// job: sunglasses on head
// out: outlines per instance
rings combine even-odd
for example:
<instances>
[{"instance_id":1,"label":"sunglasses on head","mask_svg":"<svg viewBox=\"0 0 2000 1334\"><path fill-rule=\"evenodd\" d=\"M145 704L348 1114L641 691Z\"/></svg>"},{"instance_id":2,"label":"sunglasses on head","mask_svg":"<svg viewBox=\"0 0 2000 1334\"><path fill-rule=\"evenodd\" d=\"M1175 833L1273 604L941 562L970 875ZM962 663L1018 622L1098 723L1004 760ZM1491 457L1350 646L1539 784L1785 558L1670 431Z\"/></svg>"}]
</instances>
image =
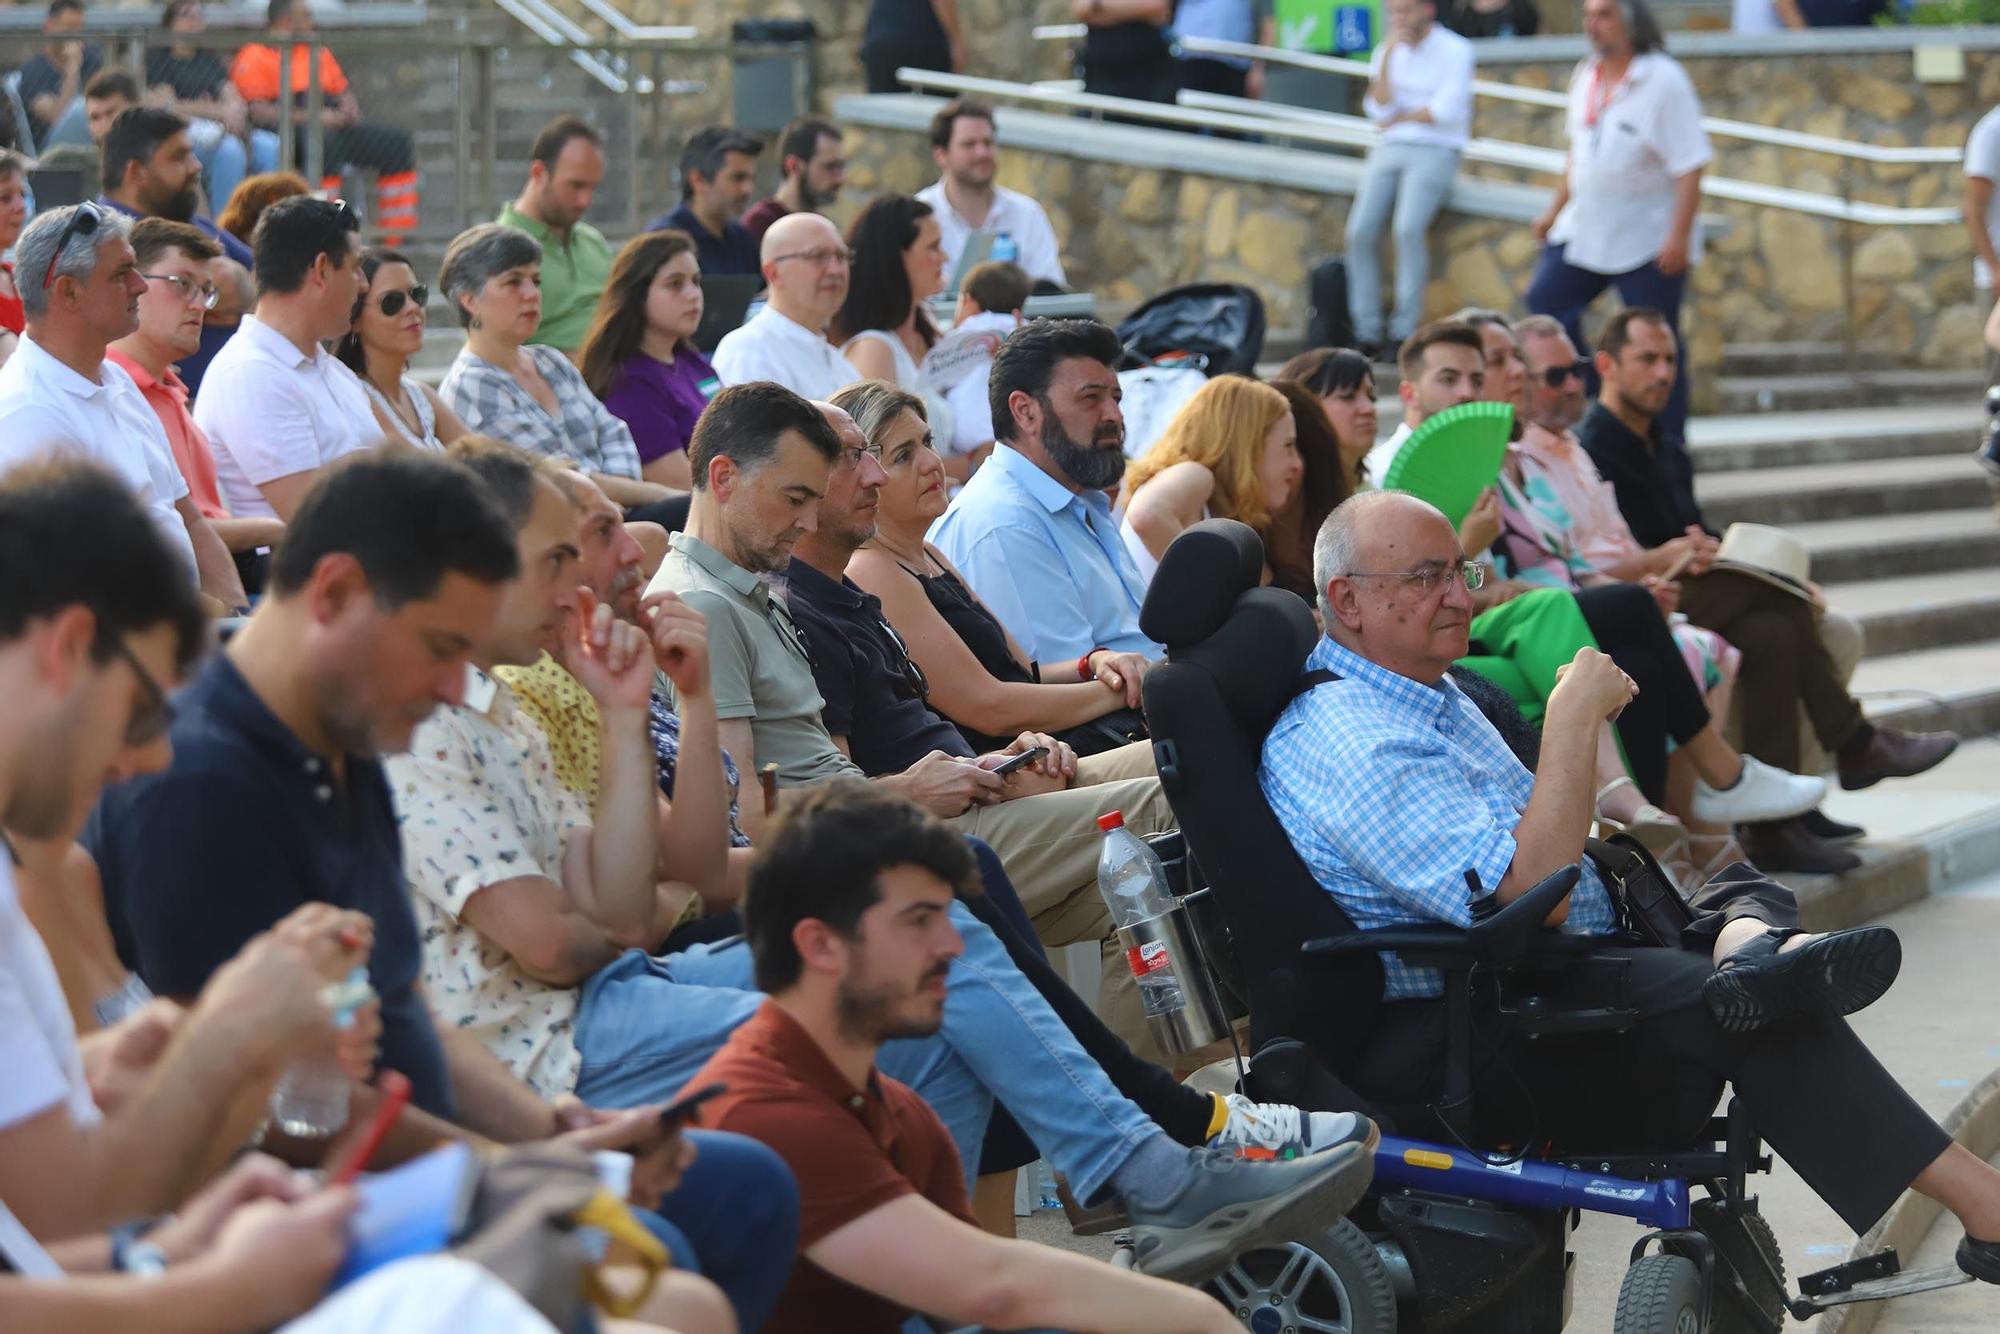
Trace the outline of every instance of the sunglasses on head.
<instances>
[{"instance_id":1,"label":"sunglasses on head","mask_svg":"<svg viewBox=\"0 0 2000 1334\"><path fill-rule=\"evenodd\" d=\"M43 292L51 288L63 252L73 237L94 235L102 222L103 214L96 204L86 201L73 206L72 213L62 229L47 267L41 285Z\"/></svg>"},{"instance_id":2,"label":"sunglasses on head","mask_svg":"<svg viewBox=\"0 0 2000 1334\"><path fill-rule=\"evenodd\" d=\"M1567 365L1545 367L1541 373L1542 379L1549 388L1559 388L1572 379L1582 379L1586 373L1582 362L1574 362Z\"/></svg>"},{"instance_id":3,"label":"sunglasses on head","mask_svg":"<svg viewBox=\"0 0 2000 1334\"><path fill-rule=\"evenodd\" d=\"M419 283L406 291L394 290L382 293L376 300L378 308L384 316L392 317L400 313L407 303L414 303L420 310L426 306L429 294L427 285Z\"/></svg>"}]
</instances>

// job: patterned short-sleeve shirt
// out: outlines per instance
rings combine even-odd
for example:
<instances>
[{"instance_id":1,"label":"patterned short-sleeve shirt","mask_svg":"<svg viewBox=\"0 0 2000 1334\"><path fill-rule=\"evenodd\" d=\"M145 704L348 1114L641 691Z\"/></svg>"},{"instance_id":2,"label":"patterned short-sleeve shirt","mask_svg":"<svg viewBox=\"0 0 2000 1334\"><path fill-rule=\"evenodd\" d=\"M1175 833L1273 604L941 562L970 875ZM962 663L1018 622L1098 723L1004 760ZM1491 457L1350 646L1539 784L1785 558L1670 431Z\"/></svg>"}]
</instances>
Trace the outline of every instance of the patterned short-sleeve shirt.
<instances>
[{"instance_id":1,"label":"patterned short-sleeve shirt","mask_svg":"<svg viewBox=\"0 0 2000 1334\"><path fill-rule=\"evenodd\" d=\"M591 825L591 812L580 796L560 782L547 734L515 702L506 685L469 666L464 705L439 710L417 729L408 753L386 761L403 844L405 870L422 937L424 986L439 1022L468 1031L545 1098L572 1092L582 1063L573 1037L580 992L548 985L527 975L506 951L461 919L465 906L481 889L513 879L538 875L561 884L565 841L570 830Z\"/></svg>"},{"instance_id":2,"label":"patterned short-sleeve shirt","mask_svg":"<svg viewBox=\"0 0 2000 1334\"><path fill-rule=\"evenodd\" d=\"M539 456L569 458L584 472L637 480L641 474L641 459L630 428L599 401L568 357L554 348L536 344L523 349L552 389L559 409L553 415L519 383L510 371L476 356L469 347L461 350L439 385L439 396L473 432L496 437Z\"/></svg>"}]
</instances>

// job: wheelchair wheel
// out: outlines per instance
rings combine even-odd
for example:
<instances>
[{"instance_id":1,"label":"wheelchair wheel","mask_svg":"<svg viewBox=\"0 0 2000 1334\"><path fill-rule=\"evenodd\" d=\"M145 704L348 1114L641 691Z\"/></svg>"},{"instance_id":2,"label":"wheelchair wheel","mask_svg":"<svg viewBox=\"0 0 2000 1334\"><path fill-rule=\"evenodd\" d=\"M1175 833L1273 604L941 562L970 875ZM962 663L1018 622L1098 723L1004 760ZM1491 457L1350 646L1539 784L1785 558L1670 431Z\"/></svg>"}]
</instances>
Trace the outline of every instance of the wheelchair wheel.
<instances>
[{"instance_id":1,"label":"wheelchair wheel","mask_svg":"<svg viewBox=\"0 0 2000 1334\"><path fill-rule=\"evenodd\" d=\"M1787 1313L1784 1256L1769 1221L1759 1212L1746 1211L1717 1219L1715 1225L1702 1228L1716 1248L1719 1258L1745 1277L1746 1286L1763 1318L1761 1322L1726 1296L1717 1301L1716 1334L1751 1334L1784 1322ZM1776 1277L1776 1288L1749 1276L1765 1274L1763 1257L1767 1257Z\"/></svg>"},{"instance_id":2,"label":"wheelchair wheel","mask_svg":"<svg viewBox=\"0 0 2000 1334\"><path fill-rule=\"evenodd\" d=\"M1703 1297L1700 1270L1695 1263L1681 1256L1657 1253L1644 1256L1629 1268L1623 1280L1612 1334L1704 1334L1702 1318Z\"/></svg>"},{"instance_id":3,"label":"wheelchair wheel","mask_svg":"<svg viewBox=\"0 0 2000 1334\"><path fill-rule=\"evenodd\" d=\"M1395 1334L1397 1301L1387 1271L1368 1236L1344 1218L1318 1235L1289 1245L1246 1252L1202 1288L1230 1309L1253 1334L1278 1334L1283 1330L1319 1331L1323 1334Z\"/></svg>"}]
</instances>

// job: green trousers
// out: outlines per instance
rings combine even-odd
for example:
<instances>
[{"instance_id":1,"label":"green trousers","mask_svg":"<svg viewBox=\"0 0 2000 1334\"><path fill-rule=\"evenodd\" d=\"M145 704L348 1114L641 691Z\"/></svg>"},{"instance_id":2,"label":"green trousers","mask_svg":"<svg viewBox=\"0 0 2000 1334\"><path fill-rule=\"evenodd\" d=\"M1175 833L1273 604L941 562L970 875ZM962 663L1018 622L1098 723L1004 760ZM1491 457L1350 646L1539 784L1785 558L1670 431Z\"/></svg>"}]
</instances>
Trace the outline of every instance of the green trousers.
<instances>
[{"instance_id":1,"label":"green trousers","mask_svg":"<svg viewBox=\"0 0 2000 1334\"><path fill-rule=\"evenodd\" d=\"M1547 698L1556 684L1556 673L1571 662L1580 648L1598 646L1572 593L1559 589L1536 589L1475 616L1470 625L1471 653L1458 662L1504 689L1530 722L1539 724L1545 715Z\"/></svg>"}]
</instances>

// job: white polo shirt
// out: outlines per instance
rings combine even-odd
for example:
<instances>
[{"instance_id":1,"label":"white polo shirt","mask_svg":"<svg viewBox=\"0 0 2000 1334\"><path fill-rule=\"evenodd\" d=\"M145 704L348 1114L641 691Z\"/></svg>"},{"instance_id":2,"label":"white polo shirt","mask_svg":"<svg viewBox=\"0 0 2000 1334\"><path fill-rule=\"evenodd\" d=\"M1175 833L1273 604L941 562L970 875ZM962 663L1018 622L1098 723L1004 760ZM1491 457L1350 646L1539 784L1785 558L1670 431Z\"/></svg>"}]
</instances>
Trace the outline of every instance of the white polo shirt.
<instances>
[{"instance_id":1,"label":"white polo shirt","mask_svg":"<svg viewBox=\"0 0 2000 1334\"><path fill-rule=\"evenodd\" d=\"M0 470L32 458L57 453L79 455L101 464L125 481L148 509L169 545L185 563L191 580L198 578L194 550L185 522L174 503L189 493L159 419L129 374L108 359L99 366L100 382L91 381L40 348L31 336L23 335L14 353L0 369Z\"/></svg>"},{"instance_id":2,"label":"white polo shirt","mask_svg":"<svg viewBox=\"0 0 2000 1334\"><path fill-rule=\"evenodd\" d=\"M246 313L238 329L211 361L196 397L192 416L211 442L223 503L235 517L276 517L275 511L258 488L264 483L322 467L347 454L376 446L384 436L362 383L352 371L321 346L308 358L285 336Z\"/></svg>"},{"instance_id":3,"label":"white polo shirt","mask_svg":"<svg viewBox=\"0 0 2000 1334\"><path fill-rule=\"evenodd\" d=\"M92 1127L102 1119L86 1082L72 1019L47 949L23 911L17 893L11 856L0 848L0 1068L8 1073L0 1083L0 1130L9 1129L63 1104L77 1127Z\"/></svg>"},{"instance_id":4,"label":"white polo shirt","mask_svg":"<svg viewBox=\"0 0 2000 1334\"><path fill-rule=\"evenodd\" d=\"M994 201L984 221L976 226L956 212L948 200L943 179L917 193L916 198L930 206L939 223L941 243L945 254L947 280L956 272L965 247L973 233L989 233L1010 238L1018 251L1013 260L1033 279L1068 285L1053 228L1040 204L1031 197L994 184Z\"/></svg>"},{"instance_id":5,"label":"white polo shirt","mask_svg":"<svg viewBox=\"0 0 2000 1334\"><path fill-rule=\"evenodd\" d=\"M1601 89L1594 55L1579 63L1570 81L1567 126L1570 151L1569 202L1555 221L1548 240L1565 245L1564 260L1574 267L1603 274L1623 274L1658 258L1671 234L1676 178L1710 163L1713 152L1700 122L1701 106L1685 70L1667 54L1655 52L1634 57L1624 79L1613 89ZM1690 263L1700 260L1700 233L1698 226L1690 239Z\"/></svg>"},{"instance_id":6,"label":"white polo shirt","mask_svg":"<svg viewBox=\"0 0 2000 1334\"><path fill-rule=\"evenodd\" d=\"M711 362L721 382L730 386L756 381L774 381L811 400L824 400L843 387L861 380L861 374L824 336L766 305L757 315L722 339Z\"/></svg>"},{"instance_id":7,"label":"white polo shirt","mask_svg":"<svg viewBox=\"0 0 2000 1334\"><path fill-rule=\"evenodd\" d=\"M1963 174L1967 177L1981 177L2000 187L2000 106L1980 117L1969 134L1964 155ZM1988 235L2000 246L2000 188L1996 188L1987 204L1985 223ZM1975 286L1988 291L1994 287L1994 275L1989 272L1983 259L1974 257Z\"/></svg>"},{"instance_id":8,"label":"white polo shirt","mask_svg":"<svg viewBox=\"0 0 2000 1334\"><path fill-rule=\"evenodd\" d=\"M1386 54L1390 100L1385 104L1365 95L1363 107L1370 120L1380 125L1395 114L1429 110L1433 123L1403 122L1382 130L1383 143L1416 143L1461 150L1469 138L1475 58L1470 41L1435 22L1423 39L1415 44L1378 45L1371 61L1370 82L1381 74Z\"/></svg>"}]
</instances>

